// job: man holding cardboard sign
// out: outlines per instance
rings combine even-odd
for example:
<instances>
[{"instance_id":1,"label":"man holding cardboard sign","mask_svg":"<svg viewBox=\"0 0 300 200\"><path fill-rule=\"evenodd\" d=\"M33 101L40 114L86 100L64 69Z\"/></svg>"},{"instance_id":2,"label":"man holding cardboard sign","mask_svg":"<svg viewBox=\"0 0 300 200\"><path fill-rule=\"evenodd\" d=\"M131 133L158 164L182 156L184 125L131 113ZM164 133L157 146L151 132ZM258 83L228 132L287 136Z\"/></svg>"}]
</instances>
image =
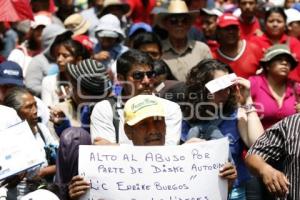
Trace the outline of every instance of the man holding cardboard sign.
<instances>
[{"instance_id":1,"label":"man holding cardboard sign","mask_svg":"<svg viewBox=\"0 0 300 200\"><path fill-rule=\"evenodd\" d=\"M164 119L165 115L164 108L160 98L152 95L140 95L135 97L134 97L127 101L124 108L125 128L125 132L128 138L131 139L135 146L162 146L165 142L165 123ZM93 180L91 178L89 183L79 176L74 176L69 187L69 194L72 199L77 199L88 191L88 189L99 190L92 185ZM230 163L226 163L225 165L219 168L219 176L223 178L231 181L235 179L237 175L235 167ZM108 173L116 175L120 178L126 171L123 165L115 165L121 167L116 170L99 168L97 169L101 171L101 175ZM182 173L184 177L188 171L184 172L183 168L167 168L172 173ZM97 162L101 159L99 154L93 154L90 161ZM154 174L160 173L162 169L158 167L154 167L151 165ZM178 188L187 186L181 185L174 185L170 188L178 191ZM155 158L151 157L150 159L149 154L144 154L145 162ZM129 160L136 160L132 157L138 156L134 152ZM147 185L143 188L147 190L154 186ZM102 184L100 187L104 190L106 190L106 185ZM141 164L141 160L137 159L136 164ZM193 167L190 169L197 171L197 166ZM118 181L118 189L123 188ZM177 160L179 158L172 156L173 160ZM133 150L127 147L126 152ZM145 176L144 178L150 179L150 176ZM96 147L87 147L82 148L98 148ZM113 149L118 147L109 147ZM112 180L115 177L110 176ZM125 148L121 144L121 148ZM122 154L122 150L118 155ZM202 158L202 154L198 156ZM114 160L114 155L111 159ZM155 185L156 188L160 186ZM81 164L79 160L79 165ZM160 154L167 155L162 153ZM137 186L135 187L142 188Z\"/></svg>"}]
</instances>

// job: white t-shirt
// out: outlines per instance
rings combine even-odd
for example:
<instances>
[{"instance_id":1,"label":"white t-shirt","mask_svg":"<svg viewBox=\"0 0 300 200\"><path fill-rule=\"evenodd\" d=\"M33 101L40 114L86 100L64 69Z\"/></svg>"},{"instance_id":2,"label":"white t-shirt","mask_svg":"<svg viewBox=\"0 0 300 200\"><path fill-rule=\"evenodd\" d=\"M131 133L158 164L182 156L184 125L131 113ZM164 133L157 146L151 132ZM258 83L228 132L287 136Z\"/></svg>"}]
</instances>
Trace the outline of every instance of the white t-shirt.
<instances>
[{"instance_id":1,"label":"white t-shirt","mask_svg":"<svg viewBox=\"0 0 300 200\"><path fill-rule=\"evenodd\" d=\"M100 137L105 139L113 143L117 143L116 142L115 128L113 124L113 111L111 106L108 100L99 101L95 106L91 115L91 124L90 128L92 141L93 142L96 137ZM166 115L165 119L166 125L166 140L165 145L175 145L179 144L180 137L181 133L181 129L182 115L179 105L166 99L162 99L164 106ZM124 128L124 115L123 108L117 108L118 114L120 116L119 127L119 144L133 144L128 138L125 133ZM118 106L116 107L120 107L121 102L117 102Z\"/></svg>"}]
</instances>

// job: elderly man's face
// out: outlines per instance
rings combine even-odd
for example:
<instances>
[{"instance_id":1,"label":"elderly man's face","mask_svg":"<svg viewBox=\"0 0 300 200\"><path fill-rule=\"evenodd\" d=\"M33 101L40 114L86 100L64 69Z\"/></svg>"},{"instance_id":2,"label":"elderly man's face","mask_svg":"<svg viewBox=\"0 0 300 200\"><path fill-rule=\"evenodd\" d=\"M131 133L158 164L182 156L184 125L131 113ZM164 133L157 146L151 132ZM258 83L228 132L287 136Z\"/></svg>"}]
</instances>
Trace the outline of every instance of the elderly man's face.
<instances>
[{"instance_id":1,"label":"elderly man's face","mask_svg":"<svg viewBox=\"0 0 300 200\"><path fill-rule=\"evenodd\" d=\"M187 36L188 32L191 27L192 23L192 17L187 14L184 14L180 15L174 15L168 16L165 20L165 26L170 38L179 39L185 39Z\"/></svg>"},{"instance_id":2,"label":"elderly man's face","mask_svg":"<svg viewBox=\"0 0 300 200\"><path fill-rule=\"evenodd\" d=\"M166 128L165 121L163 117L149 117L132 126L130 126L126 124L125 127L125 132L127 136L130 140L132 140L133 144L139 146L151 146L158 145L160 146L165 144L165 138Z\"/></svg>"}]
</instances>

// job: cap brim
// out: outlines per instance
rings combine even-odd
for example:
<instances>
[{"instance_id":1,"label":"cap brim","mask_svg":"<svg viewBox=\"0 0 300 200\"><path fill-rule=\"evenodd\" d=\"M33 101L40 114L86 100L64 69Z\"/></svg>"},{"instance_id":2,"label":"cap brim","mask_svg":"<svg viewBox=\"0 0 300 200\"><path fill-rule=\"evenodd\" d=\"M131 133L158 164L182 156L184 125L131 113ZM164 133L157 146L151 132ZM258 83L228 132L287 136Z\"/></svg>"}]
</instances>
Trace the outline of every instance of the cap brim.
<instances>
[{"instance_id":1,"label":"cap brim","mask_svg":"<svg viewBox=\"0 0 300 200\"><path fill-rule=\"evenodd\" d=\"M132 126L138 123L147 118L152 117L164 117L166 116L162 113L154 113L146 112L144 113L138 117L135 118L131 120L127 121L127 124L130 126Z\"/></svg>"},{"instance_id":2,"label":"cap brim","mask_svg":"<svg viewBox=\"0 0 300 200\"><path fill-rule=\"evenodd\" d=\"M194 22L196 18L199 14L200 12L198 10L194 10L192 11L180 13L176 13L162 12L157 15L157 22L160 27L165 27L165 21L166 17L173 15L184 15L186 14L192 17L191 18L192 23Z\"/></svg>"},{"instance_id":3,"label":"cap brim","mask_svg":"<svg viewBox=\"0 0 300 200\"><path fill-rule=\"evenodd\" d=\"M84 25L79 30L75 31L74 32L72 36L73 37L79 35L81 35L88 31L89 27L90 29L91 23L88 21L86 21Z\"/></svg>"},{"instance_id":4,"label":"cap brim","mask_svg":"<svg viewBox=\"0 0 300 200\"><path fill-rule=\"evenodd\" d=\"M267 60L268 59L261 59L259 62L261 66L265 66L267 63L271 61L276 57L280 55L287 55L291 58L292 62L291 65L292 69L296 67L298 64L299 63L297 59L294 58L291 54L287 53L279 53L281 54L277 54L273 56L273 57Z\"/></svg>"},{"instance_id":5,"label":"cap brim","mask_svg":"<svg viewBox=\"0 0 300 200\"><path fill-rule=\"evenodd\" d=\"M0 78L0 85L11 85L24 86L24 82L22 80L18 80L9 78Z\"/></svg>"}]
</instances>

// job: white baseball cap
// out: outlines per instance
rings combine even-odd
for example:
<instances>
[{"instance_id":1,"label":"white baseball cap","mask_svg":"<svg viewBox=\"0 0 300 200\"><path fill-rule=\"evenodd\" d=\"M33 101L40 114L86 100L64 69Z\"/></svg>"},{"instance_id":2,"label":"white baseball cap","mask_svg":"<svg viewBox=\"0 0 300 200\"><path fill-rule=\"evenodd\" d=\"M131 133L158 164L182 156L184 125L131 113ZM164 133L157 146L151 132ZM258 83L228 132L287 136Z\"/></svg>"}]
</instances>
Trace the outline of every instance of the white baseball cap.
<instances>
[{"instance_id":1,"label":"white baseball cap","mask_svg":"<svg viewBox=\"0 0 300 200\"><path fill-rule=\"evenodd\" d=\"M36 29L37 27L41 25L46 26L52 23L52 21L50 17L46 15L38 15L34 16L34 21L31 21L30 26L32 29Z\"/></svg>"},{"instance_id":2,"label":"white baseball cap","mask_svg":"<svg viewBox=\"0 0 300 200\"><path fill-rule=\"evenodd\" d=\"M285 10L285 14L287 15L287 24L289 24L293 22L300 21L300 12L297 10L293 8L288 8L290 9Z\"/></svg>"},{"instance_id":3,"label":"white baseball cap","mask_svg":"<svg viewBox=\"0 0 300 200\"><path fill-rule=\"evenodd\" d=\"M214 8L210 9L206 8L203 8L202 7L201 12L203 12L208 15L214 15L219 17L220 16L223 14L222 11L221 11L218 9Z\"/></svg>"}]
</instances>

